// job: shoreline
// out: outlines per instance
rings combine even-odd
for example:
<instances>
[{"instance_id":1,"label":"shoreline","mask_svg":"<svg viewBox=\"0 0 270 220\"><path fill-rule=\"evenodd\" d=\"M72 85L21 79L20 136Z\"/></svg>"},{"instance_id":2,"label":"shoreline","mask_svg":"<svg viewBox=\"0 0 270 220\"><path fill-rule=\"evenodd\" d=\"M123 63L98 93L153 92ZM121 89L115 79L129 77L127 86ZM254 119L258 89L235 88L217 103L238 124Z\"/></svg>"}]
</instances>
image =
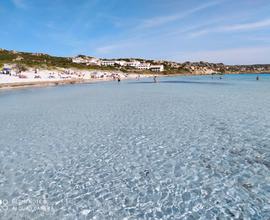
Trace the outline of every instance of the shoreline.
<instances>
[{"instance_id":1,"label":"shoreline","mask_svg":"<svg viewBox=\"0 0 270 220\"><path fill-rule=\"evenodd\" d=\"M29 88L36 88L53 87L66 85L81 84L89 84L93 83L104 82L113 81L113 79L92 79L88 80L84 79L76 79L74 80L69 80L51 81L45 81L27 82L22 82L10 83L6 83L0 84L0 91L3 90L11 90Z\"/></svg>"},{"instance_id":2,"label":"shoreline","mask_svg":"<svg viewBox=\"0 0 270 220\"><path fill-rule=\"evenodd\" d=\"M75 79L77 80L68 80L50 81L40 81L30 82L32 81L26 82L20 82L8 83L4 83L0 84L0 90L10 90L17 89L30 88L34 88L51 87L65 85L72 84L91 83L97 82L100 80L79 80ZM101 80L104 81L106 80Z\"/></svg>"},{"instance_id":3,"label":"shoreline","mask_svg":"<svg viewBox=\"0 0 270 220\"><path fill-rule=\"evenodd\" d=\"M76 79L58 80L50 81L46 80L42 81L32 81L4 83L0 83L0 91L3 90L11 90L29 88L36 88L53 87L66 85L81 84L88 84L104 82L116 81L112 78L98 78L94 79ZM125 78L120 79L122 80L129 80L136 79L133 77L127 77ZM142 75L139 77L144 78L152 77L153 76L143 75L142 77Z\"/></svg>"},{"instance_id":4,"label":"shoreline","mask_svg":"<svg viewBox=\"0 0 270 220\"><path fill-rule=\"evenodd\" d=\"M166 76L164 77L169 76L167 77L173 76L171 77L176 76L209 76L226 75L235 75L252 74L260 74L258 75L270 74L270 72L225 72L225 73L209 74L203 74L187 73L183 73L167 74L163 74L159 76Z\"/></svg>"},{"instance_id":5,"label":"shoreline","mask_svg":"<svg viewBox=\"0 0 270 220\"><path fill-rule=\"evenodd\" d=\"M36 88L53 87L66 85L81 84L89 84L94 83L105 82L114 81L114 79L112 78L97 78L93 79L75 79L55 80L34 81L15 82L5 83L1 83L0 81L0 91L3 90L11 90L29 88ZM185 77L186 76L215 76L211 74L164 74L157 77L168 77L181 76ZM225 74L231 75L252 74L262 74L260 75L266 74L270 74L266 72L257 73L255 72L253 73L225 73L221 75L227 75ZM146 78L153 77L153 75L140 75L141 78ZM121 80L131 80L136 78L134 77L129 76L131 77L122 78Z\"/></svg>"}]
</instances>

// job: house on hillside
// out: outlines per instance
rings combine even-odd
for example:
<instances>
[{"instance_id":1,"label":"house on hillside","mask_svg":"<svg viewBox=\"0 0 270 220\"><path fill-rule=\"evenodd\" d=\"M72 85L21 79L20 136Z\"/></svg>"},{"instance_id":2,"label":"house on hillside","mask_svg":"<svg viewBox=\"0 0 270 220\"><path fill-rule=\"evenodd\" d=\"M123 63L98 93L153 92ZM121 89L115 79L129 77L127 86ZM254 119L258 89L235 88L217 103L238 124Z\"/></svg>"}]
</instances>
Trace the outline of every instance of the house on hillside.
<instances>
[{"instance_id":1,"label":"house on hillside","mask_svg":"<svg viewBox=\"0 0 270 220\"><path fill-rule=\"evenodd\" d=\"M126 62L126 66L128 66L136 68L141 65L141 62L134 60L135 61Z\"/></svg>"},{"instance_id":2,"label":"house on hillside","mask_svg":"<svg viewBox=\"0 0 270 220\"><path fill-rule=\"evenodd\" d=\"M164 65L151 65L149 69L154 72L163 72L164 70Z\"/></svg>"},{"instance_id":3,"label":"house on hillside","mask_svg":"<svg viewBox=\"0 0 270 220\"><path fill-rule=\"evenodd\" d=\"M77 56L77 57L72 58L72 62L75 63L89 65L100 65L100 60L96 58L92 57Z\"/></svg>"},{"instance_id":4,"label":"house on hillside","mask_svg":"<svg viewBox=\"0 0 270 220\"><path fill-rule=\"evenodd\" d=\"M151 66L151 64L147 63L142 63L136 67L137 69L144 70L149 70Z\"/></svg>"},{"instance_id":5,"label":"house on hillside","mask_svg":"<svg viewBox=\"0 0 270 220\"><path fill-rule=\"evenodd\" d=\"M101 63L102 66L113 66L118 63L114 60L102 60Z\"/></svg>"},{"instance_id":6,"label":"house on hillside","mask_svg":"<svg viewBox=\"0 0 270 220\"><path fill-rule=\"evenodd\" d=\"M115 61L115 63L121 66L126 66L126 64L127 62L123 60L119 60Z\"/></svg>"}]
</instances>

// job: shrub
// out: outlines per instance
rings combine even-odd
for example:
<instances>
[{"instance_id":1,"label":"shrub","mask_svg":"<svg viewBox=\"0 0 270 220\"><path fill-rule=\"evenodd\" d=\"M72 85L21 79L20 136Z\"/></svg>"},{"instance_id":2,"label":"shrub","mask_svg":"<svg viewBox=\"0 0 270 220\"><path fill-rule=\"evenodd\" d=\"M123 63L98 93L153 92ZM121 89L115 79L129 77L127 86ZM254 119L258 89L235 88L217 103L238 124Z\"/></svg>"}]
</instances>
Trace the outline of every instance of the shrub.
<instances>
[{"instance_id":1,"label":"shrub","mask_svg":"<svg viewBox=\"0 0 270 220\"><path fill-rule=\"evenodd\" d=\"M16 68L18 72L23 72L27 70L27 67L25 65L21 64L16 64Z\"/></svg>"}]
</instances>

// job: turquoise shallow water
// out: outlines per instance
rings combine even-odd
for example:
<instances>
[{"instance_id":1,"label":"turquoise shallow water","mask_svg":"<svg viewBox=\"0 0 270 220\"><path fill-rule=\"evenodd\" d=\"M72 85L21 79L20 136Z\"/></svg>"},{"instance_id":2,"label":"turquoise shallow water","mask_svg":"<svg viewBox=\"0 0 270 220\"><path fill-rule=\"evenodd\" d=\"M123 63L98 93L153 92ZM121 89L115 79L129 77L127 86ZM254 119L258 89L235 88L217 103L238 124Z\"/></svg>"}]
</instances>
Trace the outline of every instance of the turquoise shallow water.
<instances>
[{"instance_id":1,"label":"turquoise shallow water","mask_svg":"<svg viewBox=\"0 0 270 220\"><path fill-rule=\"evenodd\" d=\"M163 78L156 84L150 79L135 81L112 82L86 85L79 85L0 92L0 219L189 219L270 219L270 74L260 75L260 81L255 81L256 75L226 75L221 78L208 76Z\"/></svg>"}]
</instances>

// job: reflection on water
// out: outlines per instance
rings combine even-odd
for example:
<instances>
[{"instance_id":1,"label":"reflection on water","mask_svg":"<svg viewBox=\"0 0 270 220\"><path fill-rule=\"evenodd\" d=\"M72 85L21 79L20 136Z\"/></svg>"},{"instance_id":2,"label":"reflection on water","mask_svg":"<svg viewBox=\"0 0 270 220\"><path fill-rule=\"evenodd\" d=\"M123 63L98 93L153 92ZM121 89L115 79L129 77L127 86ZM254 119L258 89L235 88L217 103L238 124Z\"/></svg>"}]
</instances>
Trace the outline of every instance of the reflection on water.
<instances>
[{"instance_id":1,"label":"reflection on water","mask_svg":"<svg viewBox=\"0 0 270 220\"><path fill-rule=\"evenodd\" d=\"M210 219L270 219L270 213L270 113L270 81L267 75L257 83L252 76L223 76L222 80L209 77L192 77L160 78L158 83L151 83L152 79L114 83L65 86L61 87L4 92L0 93L0 218L29 219L41 218L48 219Z\"/></svg>"},{"instance_id":2,"label":"reflection on water","mask_svg":"<svg viewBox=\"0 0 270 220\"><path fill-rule=\"evenodd\" d=\"M172 83L176 84L174 83L185 84L198 84L219 85L228 85L228 83L222 82L218 82L214 81L210 82L200 81L191 81L185 80L187 81L179 80L162 80L157 83ZM132 82L128 82L131 84L150 84L155 83L157 82L151 81L134 81Z\"/></svg>"}]
</instances>

